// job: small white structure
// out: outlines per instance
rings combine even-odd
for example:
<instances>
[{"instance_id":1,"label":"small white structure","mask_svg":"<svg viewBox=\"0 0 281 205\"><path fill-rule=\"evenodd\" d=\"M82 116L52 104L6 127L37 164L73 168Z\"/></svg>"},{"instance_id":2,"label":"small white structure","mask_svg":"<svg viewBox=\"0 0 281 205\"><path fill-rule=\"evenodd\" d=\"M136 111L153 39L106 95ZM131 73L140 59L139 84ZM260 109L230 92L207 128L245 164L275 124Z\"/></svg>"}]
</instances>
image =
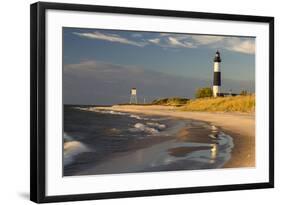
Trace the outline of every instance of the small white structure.
<instances>
[{"instance_id":1,"label":"small white structure","mask_svg":"<svg viewBox=\"0 0 281 205\"><path fill-rule=\"evenodd\" d=\"M130 104L137 104L137 89L135 88L131 88L130 99Z\"/></svg>"}]
</instances>

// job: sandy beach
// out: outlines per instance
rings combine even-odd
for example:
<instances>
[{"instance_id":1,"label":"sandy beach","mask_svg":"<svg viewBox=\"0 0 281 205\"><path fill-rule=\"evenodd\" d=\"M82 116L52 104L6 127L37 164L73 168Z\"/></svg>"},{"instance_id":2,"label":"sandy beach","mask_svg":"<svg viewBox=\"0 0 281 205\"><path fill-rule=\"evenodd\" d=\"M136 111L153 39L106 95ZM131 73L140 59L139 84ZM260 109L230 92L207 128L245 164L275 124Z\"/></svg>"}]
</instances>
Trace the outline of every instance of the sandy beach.
<instances>
[{"instance_id":1,"label":"sandy beach","mask_svg":"<svg viewBox=\"0 0 281 205\"><path fill-rule=\"evenodd\" d=\"M232 156L230 160L224 165L225 168L248 167L255 167L255 115L246 113L220 113L198 112L189 112L180 110L180 108L171 106L151 105L141 106L143 105L115 105L111 107L97 107L94 109L106 110L110 110L114 111L136 113L151 115L168 116L178 118L191 119L200 121L204 121L212 124L220 128L233 137L234 143L234 147L232 151Z\"/></svg>"}]
</instances>

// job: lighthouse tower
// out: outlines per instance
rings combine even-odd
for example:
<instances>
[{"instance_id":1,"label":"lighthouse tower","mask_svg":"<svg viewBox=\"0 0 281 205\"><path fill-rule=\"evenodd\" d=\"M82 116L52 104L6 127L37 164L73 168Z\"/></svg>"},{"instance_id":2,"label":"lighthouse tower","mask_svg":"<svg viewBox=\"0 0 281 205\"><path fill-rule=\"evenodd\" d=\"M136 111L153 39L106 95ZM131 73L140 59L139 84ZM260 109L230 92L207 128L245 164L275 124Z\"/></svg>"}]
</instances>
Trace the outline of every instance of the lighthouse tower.
<instances>
[{"instance_id":1,"label":"lighthouse tower","mask_svg":"<svg viewBox=\"0 0 281 205\"><path fill-rule=\"evenodd\" d=\"M214 59L214 71L213 88L213 97L215 97L219 96L219 95L221 91L220 92L221 82L221 77L220 66L221 60L219 51L217 51L215 56Z\"/></svg>"}]
</instances>

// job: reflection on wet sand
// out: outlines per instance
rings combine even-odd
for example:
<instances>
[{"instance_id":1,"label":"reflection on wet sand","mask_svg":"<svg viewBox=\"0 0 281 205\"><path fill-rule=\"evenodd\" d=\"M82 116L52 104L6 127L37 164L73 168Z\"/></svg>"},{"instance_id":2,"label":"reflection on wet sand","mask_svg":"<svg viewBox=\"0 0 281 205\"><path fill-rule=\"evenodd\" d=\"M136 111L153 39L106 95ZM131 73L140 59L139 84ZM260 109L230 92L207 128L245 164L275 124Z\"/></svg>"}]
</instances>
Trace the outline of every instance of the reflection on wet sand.
<instances>
[{"instance_id":1,"label":"reflection on wet sand","mask_svg":"<svg viewBox=\"0 0 281 205\"><path fill-rule=\"evenodd\" d=\"M210 163L214 163L214 161L217 155L217 150L218 152L217 148L217 144L212 144L211 153L211 158Z\"/></svg>"}]
</instances>

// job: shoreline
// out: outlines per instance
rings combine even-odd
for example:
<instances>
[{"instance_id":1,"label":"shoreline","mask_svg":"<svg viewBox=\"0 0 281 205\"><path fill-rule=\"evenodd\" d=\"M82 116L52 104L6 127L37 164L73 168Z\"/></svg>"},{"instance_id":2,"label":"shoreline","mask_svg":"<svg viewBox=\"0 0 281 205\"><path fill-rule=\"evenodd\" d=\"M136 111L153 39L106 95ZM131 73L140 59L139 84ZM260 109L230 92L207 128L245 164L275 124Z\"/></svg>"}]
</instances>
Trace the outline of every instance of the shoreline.
<instances>
[{"instance_id":1,"label":"shoreline","mask_svg":"<svg viewBox=\"0 0 281 205\"><path fill-rule=\"evenodd\" d=\"M217 113L205 112L197 112L181 111L179 107L156 105L114 105L110 107L95 107L95 109L100 110L108 110L122 112L137 113L145 115L153 115L166 116L178 118L189 119L203 121L207 122L219 127L233 138L234 142L234 148L232 149L231 158L223 167L224 168L255 167L255 115L252 113L231 113L227 112L223 113L221 112Z\"/></svg>"}]
</instances>

